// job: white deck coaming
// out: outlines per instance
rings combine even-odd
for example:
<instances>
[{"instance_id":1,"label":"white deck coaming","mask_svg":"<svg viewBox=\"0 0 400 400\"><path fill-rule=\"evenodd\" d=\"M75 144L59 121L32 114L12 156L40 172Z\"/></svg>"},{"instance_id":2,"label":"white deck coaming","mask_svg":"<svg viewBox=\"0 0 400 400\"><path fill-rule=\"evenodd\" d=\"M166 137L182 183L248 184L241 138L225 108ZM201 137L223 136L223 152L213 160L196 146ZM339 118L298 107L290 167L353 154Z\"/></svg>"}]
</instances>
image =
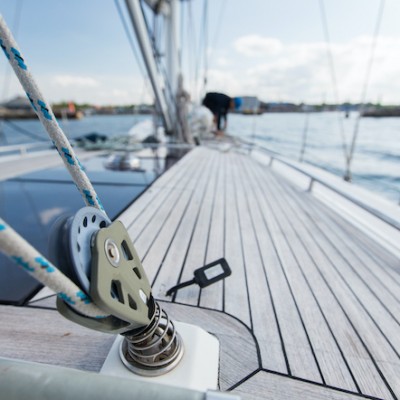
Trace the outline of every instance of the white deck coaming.
<instances>
[{"instance_id":1,"label":"white deck coaming","mask_svg":"<svg viewBox=\"0 0 400 400\"><path fill-rule=\"evenodd\" d=\"M18 156L10 156L0 157L0 181L17 177L26 173L30 173L35 171L63 165L63 162L59 155L53 150L46 150L42 151L38 151ZM80 160L84 160L92 157L101 155L106 153L103 151L84 151L76 148L76 153Z\"/></svg>"},{"instance_id":2,"label":"white deck coaming","mask_svg":"<svg viewBox=\"0 0 400 400\"><path fill-rule=\"evenodd\" d=\"M324 203L342 215L349 221L369 236L383 248L387 249L400 259L400 247L399 242L396 238L400 230L400 210L397 205L359 186L346 182L341 178L321 169L305 163L300 163L278 155L272 154L267 150L261 148L252 151L252 156L265 165L271 166L272 169L303 190L309 190Z\"/></svg>"}]
</instances>

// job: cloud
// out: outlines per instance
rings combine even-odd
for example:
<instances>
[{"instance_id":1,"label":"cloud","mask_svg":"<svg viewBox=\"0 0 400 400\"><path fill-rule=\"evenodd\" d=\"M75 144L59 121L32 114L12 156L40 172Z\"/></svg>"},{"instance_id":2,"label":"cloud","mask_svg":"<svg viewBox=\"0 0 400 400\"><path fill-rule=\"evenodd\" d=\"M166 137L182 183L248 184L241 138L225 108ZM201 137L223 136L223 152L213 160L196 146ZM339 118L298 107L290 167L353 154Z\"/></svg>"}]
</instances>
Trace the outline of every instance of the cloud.
<instances>
[{"instance_id":1,"label":"cloud","mask_svg":"<svg viewBox=\"0 0 400 400\"><path fill-rule=\"evenodd\" d=\"M78 76L68 75L58 75L53 78L53 82L57 85L64 87L95 87L99 86L99 82L94 79L91 77Z\"/></svg>"},{"instance_id":2,"label":"cloud","mask_svg":"<svg viewBox=\"0 0 400 400\"><path fill-rule=\"evenodd\" d=\"M275 38L256 35L247 35L238 39L229 46L213 51L209 64L207 91L221 91L231 95L255 95L265 101L322 102L336 102L326 44L319 41L312 42L286 43ZM150 102L154 99L150 89L145 87L142 76L132 74L116 74L112 70L110 74L76 75L70 74L38 75L37 80L48 102L68 100L98 104L121 104ZM345 43L331 42L331 49L334 62L339 102L349 101L360 102L371 50L372 38L368 36L359 36ZM400 81L398 77L400 69L400 37L381 36L378 41L367 91L367 101L380 101L385 104L400 103ZM184 85L190 90L193 100L201 96L202 83L197 86L190 80L191 76L187 73ZM13 75L9 81L10 87L7 97L24 93Z\"/></svg>"},{"instance_id":3,"label":"cloud","mask_svg":"<svg viewBox=\"0 0 400 400\"><path fill-rule=\"evenodd\" d=\"M111 91L111 95L116 98L123 99L128 99L132 96L131 95L128 91L119 89L114 89Z\"/></svg>"},{"instance_id":4,"label":"cloud","mask_svg":"<svg viewBox=\"0 0 400 400\"><path fill-rule=\"evenodd\" d=\"M237 52L246 56L253 57L261 57L267 55L272 55L278 53L282 48L282 44L279 40L274 38L264 37L257 35L247 35L237 39L234 43L234 47Z\"/></svg>"},{"instance_id":5,"label":"cloud","mask_svg":"<svg viewBox=\"0 0 400 400\"><path fill-rule=\"evenodd\" d=\"M38 80L46 97L50 102L69 101L74 101L80 103L89 103L97 105L108 104L128 104L144 102L152 102L153 98L148 89L144 84L142 77L131 75L119 75L111 74L109 75L94 75L90 77L80 77L74 76L70 80L71 76L58 75L48 78L49 77L38 76ZM65 84L70 81L72 84ZM58 79L63 76L62 80Z\"/></svg>"},{"instance_id":6,"label":"cloud","mask_svg":"<svg viewBox=\"0 0 400 400\"><path fill-rule=\"evenodd\" d=\"M360 102L371 52L372 38L368 36L357 37L346 43L331 43L331 50L334 66L338 97L335 93L326 43L321 42L283 43L273 38L252 35L240 38L232 44L237 54L236 59L240 59L241 68L237 68L233 74L227 76L232 82L232 91L227 87L228 93L240 90L242 94L254 94L264 100L281 100L315 102L325 101L330 102L342 102L347 101ZM400 102L400 81L397 77L400 69L400 58L397 54L400 47L400 38L394 37L380 37L377 42L374 59L369 81L367 93L367 100L374 101L380 99L387 103ZM209 86L222 84L217 80L211 82ZM224 75L223 70L220 70L220 80Z\"/></svg>"},{"instance_id":7,"label":"cloud","mask_svg":"<svg viewBox=\"0 0 400 400\"><path fill-rule=\"evenodd\" d=\"M220 56L216 58L215 61L216 66L221 67L227 67L231 65L232 64L231 60L227 57L223 56Z\"/></svg>"}]
</instances>

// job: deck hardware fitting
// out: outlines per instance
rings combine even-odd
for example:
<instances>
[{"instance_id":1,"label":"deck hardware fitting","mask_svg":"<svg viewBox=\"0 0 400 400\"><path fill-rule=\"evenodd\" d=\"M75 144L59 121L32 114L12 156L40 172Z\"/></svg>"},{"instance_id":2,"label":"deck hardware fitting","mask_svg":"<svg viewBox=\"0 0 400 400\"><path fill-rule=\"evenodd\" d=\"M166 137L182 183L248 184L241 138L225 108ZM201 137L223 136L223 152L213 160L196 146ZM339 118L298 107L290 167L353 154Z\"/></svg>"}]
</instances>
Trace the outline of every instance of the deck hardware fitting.
<instances>
[{"instance_id":1,"label":"deck hardware fitting","mask_svg":"<svg viewBox=\"0 0 400 400\"><path fill-rule=\"evenodd\" d=\"M55 257L58 262L63 258L67 260L62 263L65 273L82 287L81 282L89 283L85 289L96 305L109 315L107 318L96 319L84 316L78 313L60 299L57 299L57 308L61 314L72 321L92 329L108 333L124 335L124 339L121 345L120 356L123 363L129 370L144 376L159 376L173 369L183 357L184 349L182 340L174 325L166 313L153 298L150 285L143 267L126 229L120 221L109 222L103 213L92 207L85 207L77 212L75 216L65 219L56 225L58 231L53 235L59 242L55 248L59 250ZM89 255L83 251L89 249ZM79 258L83 252L83 257Z\"/></svg>"},{"instance_id":2,"label":"deck hardware fitting","mask_svg":"<svg viewBox=\"0 0 400 400\"><path fill-rule=\"evenodd\" d=\"M140 375L149 377L156 376L166 373L173 369L178 364L182 357L184 352L183 343L180 337L177 333L174 324L157 302L155 304L156 308L151 322L144 330L133 335L128 334L124 335L126 339L121 343L120 352L120 356L125 366L132 371Z\"/></svg>"},{"instance_id":3,"label":"deck hardware fitting","mask_svg":"<svg viewBox=\"0 0 400 400\"><path fill-rule=\"evenodd\" d=\"M116 244L111 238L110 238L106 240L105 245L105 252L108 260L114 267L118 267L119 265L120 257L120 253Z\"/></svg>"},{"instance_id":4,"label":"deck hardware fitting","mask_svg":"<svg viewBox=\"0 0 400 400\"><path fill-rule=\"evenodd\" d=\"M198 284L200 288L204 288L225 278L231 275L231 270L225 258L221 258L195 270L193 279L176 285L170 288L166 293L167 296L169 296L181 289L190 285L194 284Z\"/></svg>"}]
</instances>

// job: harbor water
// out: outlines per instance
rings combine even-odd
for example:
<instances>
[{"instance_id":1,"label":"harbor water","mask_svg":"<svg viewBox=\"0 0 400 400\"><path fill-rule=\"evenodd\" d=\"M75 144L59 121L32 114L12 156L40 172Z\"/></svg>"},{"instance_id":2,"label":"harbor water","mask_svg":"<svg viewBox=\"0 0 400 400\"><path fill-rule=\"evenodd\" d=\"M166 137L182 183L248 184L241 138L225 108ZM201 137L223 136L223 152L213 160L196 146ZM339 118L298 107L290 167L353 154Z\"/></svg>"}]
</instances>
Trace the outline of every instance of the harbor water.
<instances>
[{"instance_id":1,"label":"harbor water","mask_svg":"<svg viewBox=\"0 0 400 400\"><path fill-rule=\"evenodd\" d=\"M349 148L357 117L355 112L346 119L344 113L334 112L322 112L320 113L270 113L259 115L230 115L228 122L228 133L248 140L252 140L269 149L295 160L299 160L305 131L307 137L303 161L320 167L342 177L346 168L340 124ZM359 132L351 169L354 183L382 196L395 203L399 203L400 195L400 118L361 118ZM60 121L60 124L71 139L93 132L109 136L125 135L133 125L150 116L136 115L122 115L120 116L89 116L81 120ZM9 123L0 122L0 146L43 140L49 140L39 122L35 120L14 120Z\"/></svg>"}]
</instances>

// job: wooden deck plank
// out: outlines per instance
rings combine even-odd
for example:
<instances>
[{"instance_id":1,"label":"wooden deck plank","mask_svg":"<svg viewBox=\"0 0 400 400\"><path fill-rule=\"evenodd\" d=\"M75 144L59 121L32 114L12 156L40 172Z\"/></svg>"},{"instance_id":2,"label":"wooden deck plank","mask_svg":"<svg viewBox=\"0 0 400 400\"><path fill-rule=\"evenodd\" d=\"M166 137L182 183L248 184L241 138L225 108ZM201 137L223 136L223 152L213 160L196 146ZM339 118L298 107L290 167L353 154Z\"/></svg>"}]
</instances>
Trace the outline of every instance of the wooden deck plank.
<instances>
[{"instance_id":1,"label":"wooden deck plank","mask_svg":"<svg viewBox=\"0 0 400 400\"><path fill-rule=\"evenodd\" d=\"M164 255L162 262L162 266L153 282L153 295L158 299L171 300L166 295L166 291L177 283L183 267L188 249L191 243L195 228L199 219L199 215L202 203L208 186L210 181L210 177L216 165L217 160L214 156L207 164L202 175L196 183L195 189L187 207L182 210L182 217L167 251ZM220 301L222 305L222 295L220 292Z\"/></svg>"},{"instance_id":2,"label":"wooden deck plank","mask_svg":"<svg viewBox=\"0 0 400 400\"><path fill-rule=\"evenodd\" d=\"M180 220L182 211L188 203L196 185L196 182L206 164L206 160L202 160L196 168L188 169L185 176L179 183L180 187L175 190L173 190L161 207L157 211L153 218L146 225L144 229L134 243L148 275L150 282L152 282L159 267L162 259L170 243L176 227Z\"/></svg>"},{"instance_id":3,"label":"wooden deck plank","mask_svg":"<svg viewBox=\"0 0 400 400\"><path fill-rule=\"evenodd\" d=\"M287 356L291 375L319 382L323 382L306 333L304 327L299 311L285 272L284 263L286 262L285 255L282 255L282 246L285 246L285 238L281 231L272 218L271 210L263 195L261 194L260 189L252 180L253 193L255 194L255 202L261 213L261 219L264 225L259 227L258 235L265 260L270 260L266 265L268 270L271 284L271 289L275 302L279 321Z\"/></svg>"},{"instance_id":4,"label":"wooden deck plank","mask_svg":"<svg viewBox=\"0 0 400 400\"><path fill-rule=\"evenodd\" d=\"M398 303L400 300L397 295L400 289L400 260L383 249L376 247L376 243L357 228L351 225L342 218L338 218L334 211L321 208L322 204L314 202L313 205L316 213L328 224L335 228L333 231L340 242L341 241L360 261L374 276L373 281L377 280L389 290ZM352 237L351 247L348 242L343 242L342 235Z\"/></svg>"},{"instance_id":5,"label":"wooden deck plank","mask_svg":"<svg viewBox=\"0 0 400 400\"><path fill-rule=\"evenodd\" d=\"M280 192L279 186L285 183L274 184L274 180L269 180L271 190L277 193L280 199L283 197L287 197L286 204L284 211L285 216L281 217L280 222L284 224L285 234L290 236L290 245L294 247L296 254L302 261L299 265L305 276L323 314L327 324L337 344L343 355L343 359L348 366L354 377L355 381L362 392L379 396L390 398L390 392L381 389L383 382L359 339L356 334L344 311L339 306L333 293L329 292L329 287L318 272L318 268L327 265L327 261L317 252L313 251L312 253L306 250L313 249L314 238L308 235L301 226L297 226L297 237L293 233L293 228L294 220L298 219L298 210L291 211L290 206L290 196L284 196ZM336 371L335 375L340 374L344 374L347 368ZM299 235L302 239L302 243L299 242ZM310 202L316 199L309 199Z\"/></svg>"},{"instance_id":6,"label":"wooden deck plank","mask_svg":"<svg viewBox=\"0 0 400 400\"><path fill-rule=\"evenodd\" d=\"M209 184L206 191L205 196L202 202L198 222L196 225L192 241L189 247L181 278L179 282L185 282L193 278L194 270L206 264L207 262L207 250L210 237L211 220L213 213L217 190L219 189L218 182L218 178L221 174L222 164L221 156L217 159L216 172L211 175ZM179 291L173 301L187 304L198 305L200 300L200 289L198 285L192 285Z\"/></svg>"},{"instance_id":7,"label":"wooden deck plank","mask_svg":"<svg viewBox=\"0 0 400 400\"><path fill-rule=\"evenodd\" d=\"M223 188L223 183L226 176L226 171L225 160L221 155L220 151L216 150L217 157L220 159L219 171L214 171L218 176L216 192L212 212L211 221L205 223L210 223L209 228L207 247L205 257L205 264L216 260L224 256L224 252L225 234L224 229L225 205L225 196ZM223 282L218 282L213 285L200 290L200 300L199 304L204 307L221 310L224 310L224 303L223 294L224 286Z\"/></svg>"},{"instance_id":8,"label":"wooden deck plank","mask_svg":"<svg viewBox=\"0 0 400 400\"><path fill-rule=\"evenodd\" d=\"M358 338L371 360L364 366L367 368L359 370L352 365L352 370L356 378L358 376L360 380L358 382L364 393L370 394L386 398L393 398L387 390L397 390L397 383L394 377L395 371L392 369L397 369L393 351L388 346L381 334L374 327L368 317L359 306L351 291L347 291L345 286L338 276L335 270L335 262L325 255L326 244L319 246L321 238L321 231L312 233L314 232L307 230L301 230L299 234L307 250L336 301L341 307L353 329L353 334L350 330L347 335L350 335L351 341L343 349L345 354L352 355L355 341ZM338 339L346 339L346 332L342 336L341 331L345 325L342 323L338 324L335 318L333 326ZM312 217L306 218L306 214L302 214L302 210L294 209L293 214L300 217L303 221L304 225L314 223ZM365 358L359 348L355 354L349 357L348 361L351 366L355 358L356 362L362 362ZM384 392L382 384L382 379L385 375L384 382L389 377L388 389ZM310 203L313 199L307 198L304 202L303 206L309 209ZM390 364L390 367L382 364L379 360L384 360ZM378 375L381 379L373 379L373 375ZM293 199L293 192L287 197ZM365 380L367 374L372 380ZM376 369L377 373L372 373ZM299 196L295 199L298 200Z\"/></svg>"},{"instance_id":9,"label":"wooden deck plank","mask_svg":"<svg viewBox=\"0 0 400 400\"><path fill-rule=\"evenodd\" d=\"M197 170L190 177L187 184L180 183L182 190L177 193L173 193L166 203L169 203L170 210L168 212L165 219L163 218L158 219L158 215L165 215L166 207L162 207L162 212L157 214L156 220L158 231L156 237L150 228L147 233L151 235L150 238L145 235L141 236L139 241L143 243L152 243L143 258L143 262L147 269L150 282L154 283L156 275L161 267L164 260L188 207L196 191L197 185L200 179L206 175L208 170L207 166L209 161L203 160L197 166ZM176 274L175 279L178 279Z\"/></svg>"},{"instance_id":10,"label":"wooden deck plank","mask_svg":"<svg viewBox=\"0 0 400 400\"><path fill-rule=\"evenodd\" d=\"M255 209L255 206L247 176L244 176L241 165L235 162L235 166L238 180L242 185L237 191L240 227L242 235L244 259L244 263L246 267L250 306L252 311L252 315L253 329L259 344L262 362L262 366L267 369L283 373L288 373L288 367L286 364L286 356L279 326L267 276L266 267L263 259L257 226L262 219ZM227 290L236 290L227 282ZM249 199L253 200L251 205Z\"/></svg>"},{"instance_id":11,"label":"wooden deck plank","mask_svg":"<svg viewBox=\"0 0 400 400\"><path fill-rule=\"evenodd\" d=\"M292 229L295 229L297 220L293 217L290 222L290 226L286 226L283 222L287 199L283 196L274 198L271 188L271 192L266 198L276 222L285 236L287 244L283 249L281 259L286 260L283 264L291 287L308 333L309 338L314 350L315 356L318 362L324 382L329 385L343 388L349 390L354 391L358 390L345 359L344 359L336 340L332 334L331 328L327 323L326 318L300 265L310 261L296 248L296 252L293 251L295 240ZM263 180L259 173L265 174L265 170L257 171L251 168L248 173L258 180L258 184L264 187L264 182L269 182L269 186L271 187L271 180Z\"/></svg>"},{"instance_id":12,"label":"wooden deck plank","mask_svg":"<svg viewBox=\"0 0 400 400\"><path fill-rule=\"evenodd\" d=\"M354 232L349 224L343 225L337 229L333 229L341 219L336 215L331 214L321 209L313 202L313 208L307 211L318 216L318 219L313 218L316 222L321 221L321 223L332 227L328 231L324 231L327 238L331 244L339 253L342 259L346 261L352 273L366 286L376 299L382 303L382 306L391 308L388 311L399 324L400 310L400 300L398 294L400 291L400 284L394 280L392 276L387 274L387 270L384 262L379 262L365 254L364 248L354 242ZM365 235L361 232L357 232L356 237L361 241L365 240ZM400 265L400 260L397 261ZM352 239L350 242L348 238Z\"/></svg>"},{"instance_id":13,"label":"wooden deck plank","mask_svg":"<svg viewBox=\"0 0 400 400\"><path fill-rule=\"evenodd\" d=\"M324 231L326 238L340 254L340 262L336 262L336 267L344 280L348 283L355 295L371 315L371 317L379 327L383 334L390 336L391 332L400 329L400 305L394 293L391 293L378 277L367 268L354 253L350 252L346 244L332 231ZM391 338L391 342L398 355L400 353L400 337L397 335ZM372 266L379 271L380 267L376 264ZM397 294L400 293L400 287L397 287Z\"/></svg>"},{"instance_id":14,"label":"wooden deck plank","mask_svg":"<svg viewBox=\"0 0 400 400\"><path fill-rule=\"evenodd\" d=\"M175 196L176 192L183 189L185 184L187 184L191 178L191 174L196 172L195 163L189 161L188 164L173 166L171 170L160 178L164 178L163 183L159 184L155 183L139 197L138 202L134 207L131 207L121 215L121 219L125 224L131 238L135 243L148 225L152 222L154 218L160 218L157 214L160 208L165 208L165 202L169 203L169 195ZM195 160L201 153L197 152L194 154ZM168 181L166 177L170 178ZM147 196L144 195L149 192Z\"/></svg>"},{"instance_id":15,"label":"wooden deck plank","mask_svg":"<svg viewBox=\"0 0 400 400\"><path fill-rule=\"evenodd\" d=\"M375 248L376 243L373 243L373 241L367 241L365 237L361 239L358 238L358 232L351 236L353 236L354 243L358 245L365 256L370 258L375 263L380 266L383 273L389 276L389 279L393 280L393 284L400 285L400 263L399 259L384 249L380 248L379 249Z\"/></svg>"},{"instance_id":16,"label":"wooden deck plank","mask_svg":"<svg viewBox=\"0 0 400 400\"><path fill-rule=\"evenodd\" d=\"M75 368L90 371L99 371L114 340L114 336L94 331L73 323L64 318L55 310L36 309L32 307L22 307L0 306L0 342L1 356L36 362Z\"/></svg>"},{"instance_id":17,"label":"wooden deck plank","mask_svg":"<svg viewBox=\"0 0 400 400\"><path fill-rule=\"evenodd\" d=\"M225 238L224 243L224 255L232 271L232 275L228 279L225 285L225 311L230 314L235 316L248 326L251 327L251 322L245 273L244 268L240 228L237 211L236 186L235 188L233 165L236 160L236 156L226 152L220 154L224 159L225 165L224 169L225 173L225 177L221 184L221 192L219 196L223 199L220 206L221 211L220 216L224 225Z\"/></svg>"},{"instance_id":18,"label":"wooden deck plank","mask_svg":"<svg viewBox=\"0 0 400 400\"><path fill-rule=\"evenodd\" d=\"M304 261L301 256L293 252L293 234L291 228L282 224L283 215L282 211L285 207L286 199L281 195L279 199L272 197L272 190L270 189L267 198L264 191L264 196L271 210L272 219L270 219L270 224L275 224L280 229L287 242L282 241L280 255L283 267L300 315L309 340L324 383L333 386L345 388L348 390L357 391L354 381L329 327L326 323L326 319L301 269L301 265ZM271 188L271 183L269 179L264 180L260 173L265 174L265 170L259 171L257 175L256 169L249 169L247 179L254 179L254 184L264 188L268 181ZM296 220L292 219L291 224L296 226Z\"/></svg>"},{"instance_id":19,"label":"wooden deck plank","mask_svg":"<svg viewBox=\"0 0 400 400\"><path fill-rule=\"evenodd\" d=\"M400 314L398 303L394 297L385 291L385 289L373 275L368 275L368 270L364 269L358 260L347 250L347 246L339 242L336 235L331 228L325 229L332 226L327 224L323 227L318 225L315 218L316 213L311 213L309 205L307 202L307 208L303 207L304 214L309 215L309 220L314 223L310 224L315 230L315 234L322 241L321 245L324 249L328 256L333 262L338 274L347 287L353 294L370 318L381 332L381 335L391 336L390 343L399 358L400 342L399 335L389 335L400 328L399 322ZM323 221L324 216L321 213L318 220ZM347 241L351 240L351 236L347 236ZM365 274L365 277L360 276L361 273Z\"/></svg>"},{"instance_id":20,"label":"wooden deck plank","mask_svg":"<svg viewBox=\"0 0 400 400\"><path fill-rule=\"evenodd\" d=\"M243 400L251 399L254 400L264 400L268 399L275 400L288 400L297 399L320 400L360 400L364 398L355 394L348 393L319 385L312 384L299 380L292 379L284 376L269 373L264 371L260 371L233 390L233 393L240 395Z\"/></svg>"},{"instance_id":21,"label":"wooden deck plank","mask_svg":"<svg viewBox=\"0 0 400 400\"><path fill-rule=\"evenodd\" d=\"M167 173L164 173L155 180L152 185L143 192L135 201L135 207L130 207L123 212L118 218L126 227L129 230L132 224L136 224L136 231L140 230L138 226L138 219L146 221L149 220L148 213L150 213L162 203L169 193L174 187L174 183L178 182L186 172L186 168L193 163L191 163L190 157L184 157L176 163ZM201 152L195 152L194 156L199 156ZM130 232L132 235L136 232ZM166 190L167 187L170 190Z\"/></svg>"}]
</instances>

